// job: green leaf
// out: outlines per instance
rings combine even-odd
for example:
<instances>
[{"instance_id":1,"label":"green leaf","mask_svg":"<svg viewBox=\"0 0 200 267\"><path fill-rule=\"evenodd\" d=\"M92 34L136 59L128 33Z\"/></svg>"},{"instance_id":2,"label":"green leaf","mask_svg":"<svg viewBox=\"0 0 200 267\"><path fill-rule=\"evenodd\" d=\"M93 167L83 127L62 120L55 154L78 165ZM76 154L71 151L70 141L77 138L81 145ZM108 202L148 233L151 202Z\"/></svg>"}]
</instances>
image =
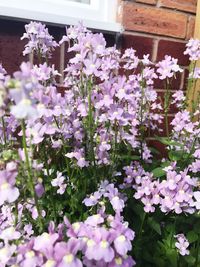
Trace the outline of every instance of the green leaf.
<instances>
[{"instance_id":1,"label":"green leaf","mask_svg":"<svg viewBox=\"0 0 200 267\"><path fill-rule=\"evenodd\" d=\"M140 160L140 156L136 155L120 155L120 158L123 159L127 159L136 160Z\"/></svg>"},{"instance_id":2,"label":"green leaf","mask_svg":"<svg viewBox=\"0 0 200 267\"><path fill-rule=\"evenodd\" d=\"M177 267L177 253L175 249L169 249L166 251L167 259L168 259L170 263L170 267Z\"/></svg>"},{"instance_id":3,"label":"green leaf","mask_svg":"<svg viewBox=\"0 0 200 267\"><path fill-rule=\"evenodd\" d=\"M155 178L156 177L161 177L165 175L167 173L162 169L164 168L159 167L157 169L156 167L153 171L152 169L152 172Z\"/></svg>"},{"instance_id":4,"label":"green leaf","mask_svg":"<svg viewBox=\"0 0 200 267\"><path fill-rule=\"evenodd\" d=\"M196 260L195 257L191 256L193 255L187 255L189 256L185 256L184 258L186 261L190 266L194 266Z\"/></svg>"},{"instance_id":5,"label":"green leaf","mask_svg":"<svg viewBox=\"0 0 200 267\"><path fill-rule=\"evenodd\" d=\"M161 235L161 229L160 224L151 217L149 217L148 220L148 224L154 231L160 235Z\"/></svg>"},{"instance_id":6,"label":"green leaf","mask_svg":"<svg viewBox=\"0 0 200 267\"><path fill-rule=\"evenodd\" d=\"M178 160L182 159L183 155L184 155L184 151L180 151L182 150L178 151L171 151L169 152L169 156L170 160L174 161L178 161Z\"/></svg>"},{"instance_id":7,"label":"green leaf","mask_svg":"<svg viewBox=\"0 0 200 267\"><path fill-rule=\"evenodd\" d=\"M160 141L161 143L166 145L177 146L182 147L183 145L182 144L169 139L168 137L162 137L156 136L156 140Z\"/></svg>"},{"instance_id":8,"label":"green leaf","mask_svg":"<svg viewBox=\"0 0 200 267\"><path fill-rule=\"evenodd\" d=\"M189 243L193 243L197 241L198 239L198 234L193 231L190 231L189 233L188 231L187 238L189 242Z\"/></svg>"}]
</instances>

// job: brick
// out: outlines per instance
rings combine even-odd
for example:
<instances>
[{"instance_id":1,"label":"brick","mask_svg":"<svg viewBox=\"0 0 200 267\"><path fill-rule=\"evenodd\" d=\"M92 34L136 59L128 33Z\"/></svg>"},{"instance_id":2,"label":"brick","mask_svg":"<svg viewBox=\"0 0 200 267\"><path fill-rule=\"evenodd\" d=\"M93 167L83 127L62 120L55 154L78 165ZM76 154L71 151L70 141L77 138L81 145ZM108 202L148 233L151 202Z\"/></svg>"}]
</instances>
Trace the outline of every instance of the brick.
<instances>
[{"instance_id":1,"label":"brick","mask_svg":"<svg viewBox=\"0 0 200 267\"><path fill-rule=\"evenodd\" d=\"M130 2L125 1L123 8L123 25L126 30L130 30L134 31L145 32L159 35L170 36L184 39L186 35L187 19L187 15L170 11L163 9L156 8L148 6L144 6Z\"/></svg>"},{"instance_id":2,"label":"brick","mask_svg":"<svg viewBox=\"0 0 200 267\"><path fill-rule=\"evenodd\" d=\"M22 61L27 61L28 59L29 58L23 56L22 52L23 52L26 41L21 41L20 38L22 35L24 31L24 23L20 22L15 22L7 20L0 20L1 25L0 30L0 61L4 67L10 75L14 72L18 70L20 65Z\"/></svg>"},{"instance_id":3,"label":"brick","mask_svg":"<svg viewBox=\"0 0 200 267\"><path fill-rule=\"evenodd\" d=\"M188 22L187 30L186 39L188 40L193 37L194 33L195 25L195 17L194 16L190 16Z\"/></svg>"},{"instance_id":4,"label":"brick","mask_svg":"<svg viewBox=\"0 0 200 267\"><path fill-rule=\"evenodd\" d=\"M186 69L184 71L184 85L183 90L187 90L188 88L188 83L189 71L190 70Z\"/></svg>"},{"instance_id":5,"label":"brick","mask_svg":"<svg viewBox=\"0 0 200 267\"><path fill-rule=\"evenodd\" d=\"M160 6L163 7L165 7L179 10L193 13L196 13L197 0L161 0L160 2Z\"/></svg>"},{"instance_id":6,"label":"brick","mask_svg":"<svg viewBox=\"0 0 200 267\"><path fill-rule=\"evenodd\" d=\"M151 38L144 37L140 36L136 36L124 33L122 37L122 53L125 49L129 48L133 48L138 52L136 53L139 58L142 58L144 54L150 54L150 56L152 55L153 45L153 39Z\"/></svg>"},{"instance_id":7,"label":"brick","mask_svg":"<svg viewBox=\"0 0 200 267\"><path fill-rule=\"evenodd\" d=\"M157 0L136 0L136 2L141 3L149 4L154 5L157 3Z\"/></svg>"},{"instance_id":8,"label":"brick","mask_svg":"<svg viewBox=\"0 0 200 267\"><path fill-rule=\"evenodd\" d=\"M149 139L151 140L147 140L147 143L148 147L151 147L156 149L157 150L159 154L156 156L161 159L164 157L167 157L168 153L167 152L166 145L165 145L154 139Z\"/></svg>"},{"instance_id":9,"label":"brick","mask_svg":"<svg viewBox=\"0 0 200 267\"><path fill-rule=\"evenodd\" d=\"M165 55L169 55L173 57L178 59L178 64L184 66L188 66L189 64L189 57L183 54L186 48L186 43L172 41L164 40L160 40L158 44L157 59L157 61L163 60Z\"/></svg>"}]
</instances>

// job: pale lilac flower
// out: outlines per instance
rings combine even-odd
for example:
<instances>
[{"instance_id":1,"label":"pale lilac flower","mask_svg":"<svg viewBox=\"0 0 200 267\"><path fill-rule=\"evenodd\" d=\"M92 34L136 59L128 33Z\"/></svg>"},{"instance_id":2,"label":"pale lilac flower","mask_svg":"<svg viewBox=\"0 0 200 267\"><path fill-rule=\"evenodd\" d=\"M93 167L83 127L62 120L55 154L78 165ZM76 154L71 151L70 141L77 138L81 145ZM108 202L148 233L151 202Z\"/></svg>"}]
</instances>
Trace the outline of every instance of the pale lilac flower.
<instances>
[{"instance_id":1,"label":"pale lilac flower","mask_svg":"<svg viewBox=\"0 0 200 267\"><path fill-rule=\"evenodd\" d=\"M54 249L55 251L55 257L59 262L58 267L81 267L83 266L81 262L77 257L76 255L78 251L80 248L80 243L75 239L71 238L67 243L63 242L58 243L56 244Z\"/></svg>"},{"instance_id":2,"label":"pale lilac flower","mask_svg":"<svg viewBox=\"0 0 200 267\"><path fill-rule=\"evenodd\" d=\"M194 191L194 197L196 201L195 200L194 204L197 210L200 210L200 191L196 191L195 193Z\"/></svg>"},{"instance_id":3,"label":"pale lilac flower","mask_svg":"<svg viewBox=\"0 0 200 267\"><path fill-rule=\"evenodd\" d=\"M45 255L49 255L49 254L53 253L54 247L55 242L58 240L59 236L57 233L51 234L44 232L43 234L35 238L34 243L33 249L37 251L41 252Z\"/></svg>"},{"instance_id":4,"label":"pale lilac flower","mask_svg":"<svg viewBox=\"0 0 200 267\"><path fill-rule=\"evenodd\" d=\"M27 223L24 227L25 236L29 239L34 233L33 229L31 224L29 223L28 225Z\"/></svg>"},{"instance_id":5,"label":"pale lilac flower","mask_svg":"<svg viewBox=\"0 0 200 267\"><path fill-rule=\"evenodd\" d=\"M129 250L131 250L132 246L130 240L128 238L127 239L125 235L119 235L114 241L114 245L116 250L119 255L124 256L126 255Z\"/></svg>"},{"instance_id":6,"label":"pale lilac flower","mask_svg":"<svg viewBox=\"0 0 200 267\"><path fill-rule=\"evenodd\" d=\"M31 211L31 215L34 220L38 220L37 219L39 216L38 211L36 207L32 207ZM44 217L46 216L46 214L45 210L42 210L41 212L41 216Z\"/></svg>"},{"instance_id":7,"label":"pale lilac flower","mask_svg":"<svg viewBox=\"0 0 200 267\"><path fill-rule=\"evenodd\" d=\"M26 31L21 38L22 40L24 39L28 39L28 43L25 46L25 50L23 51L23 55L26 55L31 53L32 52L38 54L43 57L51 57L52 50L53 51L58 45L53 39L53 37L49 34L48 30L45 25L39 22L35 22L31 21L29 24L25 25L25 29Z\"/></svg>"},{"instance_id":8,"label":"pale lilac flower","mask_svg":"<svg viewBox=\"0 0 200 267\"><path fill-rule=\"evenodd\" d=\"M172 95L173 101L170 103L175 104L176 104L176 106L180 108L180 106L181 108L186 98L182 90L179 90L177 91Z\"/></svg>"},{"instance_id":9,"label":"pale lilac flower","mask_svg":"<svg viewBox=\"0 0 200 267\"><path fill-rule=\"evenodd\" d=\"M98 224L102 224L104 221L103 217L99 214L95 214L95 215L90 216L86 219L85 224L92 226L97 226Z\"/></svg>"},{"instance_id":10,"label":"pale lilac flower","mask_svg":"<svg viewBox=\"0 0 200 267\"><path fill-rule=\"evenodd\" d=\"M200 68L198 68L196 67L193 72L192 71L189 75L189 78L195 79L199 79L200 77Z\"/></svg>"},{"instance_id":11,"label":"pale lilac flower","mask_svg":"<svg viewBox=\"0 0 200 267\"><path fill-rule=\"evenodd\" d=\"M137 51L131 48L127 49L126 49L122 57L122 59L123 59L125 63L123 67L128 70L136 69L139 63L139 59L135 54L136 52Z\"/></svg>"},{"instance_id":12,"label":"pale lilac flower","mask_svg":"<svg viewBox=\"0 0 200 267\"><path fill-rule=\"evenodd\" d=\"M81 168L90 166L89 165L89 162L87 161L86 160L83 154L83 151L81 150L73 152L70 153L67 153L65 156L69 158L74 158L78 161L77 162L76 164Z\"/></svg>"},{"instance_id":13,"label":"pale lilac flower","mask_svg":"<svg viewBox=\"0 0 200 267\"><path fill-rule=\"evenodd\" d=\"M5 76L7 73L5 69L3 67L1 63L0 66L0 81L4 81L5 80Z\"/></svg>"},{"instance_id":14,"label":"pale lilac flower","mask_svg":"<svg viewBox=\"0 0 200 267\"><path fill-rule=\"evenodd\" d=\"M6 202L11 203L15 201L19 196L19 191L17 187L15 187L15 181L17 174L17 172L10 172L6 170L2 170L1 172L0 170L0 206L4 204Z\"/></svg>"},{"instance_id":15,"label":"pale lilac flower","mask_svg":"<svg viewBox=\"0 0 200 267\"><path fill-rule=\"evenodd\" d=\"M200 40L196 39L192 39L194 38L190 39L186 45L186 50L184 51L184 55L189 55L189 58L192 62L193 60L195 61L199 59L200 59Z\"/></svg>"},{"instance_id":16,"label":"pale lilac flower","mask_svg":"<svg viewBox=\"0 0 200 267\"><path fill-rule=\"evenodd\" d=\"M64 183L64 182L66 179L62 174L61 172L57 171L57 177L51 181L52 186L57 187L59 187L57 191L57 193L62 195L62 193L63 195L66 189L67 185L67 184Z\"/></svg>"},{"instance_id":17,"label":"pale lilac flower","mask_svg":"<svg viewBox=\"0 0 200 267\"><path fill-rule=\"evenodd\" d=\"M187 239L184 235L185 234L180 234L173 236L177 239L177 243L176 241L175 246L177 248L179 253L183 256L188 255L190 254L189 250L187 248L189 247L189 243Z\"/></svg>"},{"instance_id":18,"label":"pale lilac flower","mask_svg":"<svg viewBox=\"0 0 200 267\"><path fill-rule=\"evenodd\" d=\"M0 234L0 239L4 240L5 244L6 243L11 240L16 240L20 238L21 236L20 232L16 231L16 230L12 225L11 227L5 228Z\"/></svg>"},{"instance_id":19,"label":"pale lilac flower","mask_svg":"<svg viewBox=\"0 0 200 267\"><path fill-rule=\"evenodd\" d=\"M169 56L166 55L164 60L161 61L156 64L157 68L158 66L157 72L160 76L158 77L162 80L163 80L167 78L171 78L178 72L183 72L183 71L177 64L177 62L178 60Z\"/></svg>"},{"instance_id":20,"label":"pale lilac flower","mask_svg":"<svg viewBox=\"0 0 200 267\"><path fill-rule=\"evenodd\" d=\"M6 246L0 247L0 263L3 265L1 265L2 267L6 266L9 261L14 253L15 253L16 249L16 246L15 245L11 245L7 244Z\"/></svg>"}]
</instances>

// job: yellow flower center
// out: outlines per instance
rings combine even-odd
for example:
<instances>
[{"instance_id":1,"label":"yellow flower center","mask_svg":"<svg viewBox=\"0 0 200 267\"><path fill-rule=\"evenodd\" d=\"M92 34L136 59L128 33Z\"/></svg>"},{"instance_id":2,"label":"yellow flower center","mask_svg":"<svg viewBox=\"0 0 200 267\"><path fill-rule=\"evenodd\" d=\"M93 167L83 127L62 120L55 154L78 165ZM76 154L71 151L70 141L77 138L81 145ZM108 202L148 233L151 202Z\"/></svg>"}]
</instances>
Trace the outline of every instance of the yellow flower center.
<instances>
[{"instance_id":1,"label":"yellow flower center","mask_svg":"<svg viewBox=\"0 0 200 267\"><path fill-rule=\"evenodd\" d=\"M122 264L122 260L119 256L118 258L115 258L115 262L117 265L121 265Z\"/></svg>"},{"instance_id":2,"label":"yellow flower center","mask_svg":"<svg viewBox=\"0 0 200 267\"><path fill-rule=\"evenodd\" d=\"M64 257L63 259L65 263L71 263L73 261L74 257L72 254L69 254L65 256Z\"/></svg>"},{"instance_id":3,"label":"yellow flower center","mask_svg":"<svg viewBox=\"0 0 200 267\"><path fill-rule=\"evenodd\" d=\"M42 235L46 241L50 239L50 234L49 234L45 232L45 233L42 234Z\"/></svg>"},{"instance_id":4,"label":"yellow flower center","mask_svg":"<svg viewBox=\"0 0 200 267\"><path fill-rule=\"evenodd\" d=\"M45 263L44 267L53 267L54 266L56 262L53 260L49 260Z\"/></svg>"},{"instance_id":5,"label":"yellow flower center","mask_svg":"<svg viewBox=\"0 0 200 267\"><path fill-rule=\"evenodd\" d=\"M121 235L116 239L120 242L125 242L126 239L124 235Z\"/></svg>"},{"instance_id":6,"label":"yellow flower center","mask_svg":"<svg viewBox=\"0 0 200 267\"><path fill-rule=\"evenodd\" d=\"M4 257L6 257L4 256L8 254L8 249L7 248L3 248L1 249L0 250L0 260L1 262L1 258Z\"/></svg>"},{"instance_id":7,"label":"yellow flower center","mask_svg":"<svg viewBox=\"0 0 200 267\"><path fill-rule=\"evenodd\" d=\"M30 106L31 105L31 101L28 99L24 98L22 101L22 103L28 106Z\"/></svg>"},{"instance_id":8,"label":"yellow flower center","mask_svg":"<svg viewBox=\"0 0 200 267\"><path fill-rule=\"evenodd\" d=\"M100 242L100 246L103 248L107 248L108 246L108 242L105 240L104 240Z\"/></svg>"},{"instance_id":9,"label":"yellow flower center","mask_svg":"<svg viewBox=\"0 0 200 267\"><path fill-rule=\"evenodd\" d=\"M34 251L30 251L26 253L26 258L33 258L35 255Z\"/></svg>"},{"instance_id":10,"label":"yellow flower center","mask_svg":"<svg viewBox=\"0 0 200 267\"><path fill-rule=\"evenodd\" d=\"M94 241L90 239L90 240L87 241L87 245L88 247L92 247L96 244L95 243Z\"/></svg>"},{"instance_id":11,"label":"yellow flower center","mask_svg":"<svg viewBox=\"0 0 200 267\"><path fill-rule=\"evenodd\" d=\"M80 223L76 222L77 223L74 223L73 222L72 227L74 230L78 230L80 227Z\"/></svg>"},{"instance_id":12,"label":"yellow flower center","mask_svg":"<svg viewBox=\"0 0 200 267\"><path fill-rule=\"evenodd\" d=\"M0 188L3 190L5 190L9 188L11 186L6 182L2 184Z\"/></svg>"}]
</instances>

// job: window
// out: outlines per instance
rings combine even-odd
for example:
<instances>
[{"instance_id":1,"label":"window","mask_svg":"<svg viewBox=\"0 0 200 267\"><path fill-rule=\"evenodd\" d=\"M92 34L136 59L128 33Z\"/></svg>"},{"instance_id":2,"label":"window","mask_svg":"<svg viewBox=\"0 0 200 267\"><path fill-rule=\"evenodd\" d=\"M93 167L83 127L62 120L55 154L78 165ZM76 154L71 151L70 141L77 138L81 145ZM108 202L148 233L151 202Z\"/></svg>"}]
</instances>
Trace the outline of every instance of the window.
<instances>
[{"instance_id":1,"label":"window","mask_svg":"<svg viewBox=\"0 0 200 267\"><path fill-rule=\"evenodd\" d=\"M67 0L65 1L70 1L82 3L90 4L90 0Z\"/></svg>"},{"instance_id":2,"label":"window","mask_svg":"<svg viewBox=\"0 0 200 267\"><path fill-rule=\"evenodd\" d=\"M118 0L0 0L0 16L16 18L21 19L27 19L36 20L58 24L67 25L72 25L77 24L78 21L83 21L84 25L90 28L118 32L122 30L121 25L116 22L116 17L118 5Z\"/></svg>"}]
</instances>

